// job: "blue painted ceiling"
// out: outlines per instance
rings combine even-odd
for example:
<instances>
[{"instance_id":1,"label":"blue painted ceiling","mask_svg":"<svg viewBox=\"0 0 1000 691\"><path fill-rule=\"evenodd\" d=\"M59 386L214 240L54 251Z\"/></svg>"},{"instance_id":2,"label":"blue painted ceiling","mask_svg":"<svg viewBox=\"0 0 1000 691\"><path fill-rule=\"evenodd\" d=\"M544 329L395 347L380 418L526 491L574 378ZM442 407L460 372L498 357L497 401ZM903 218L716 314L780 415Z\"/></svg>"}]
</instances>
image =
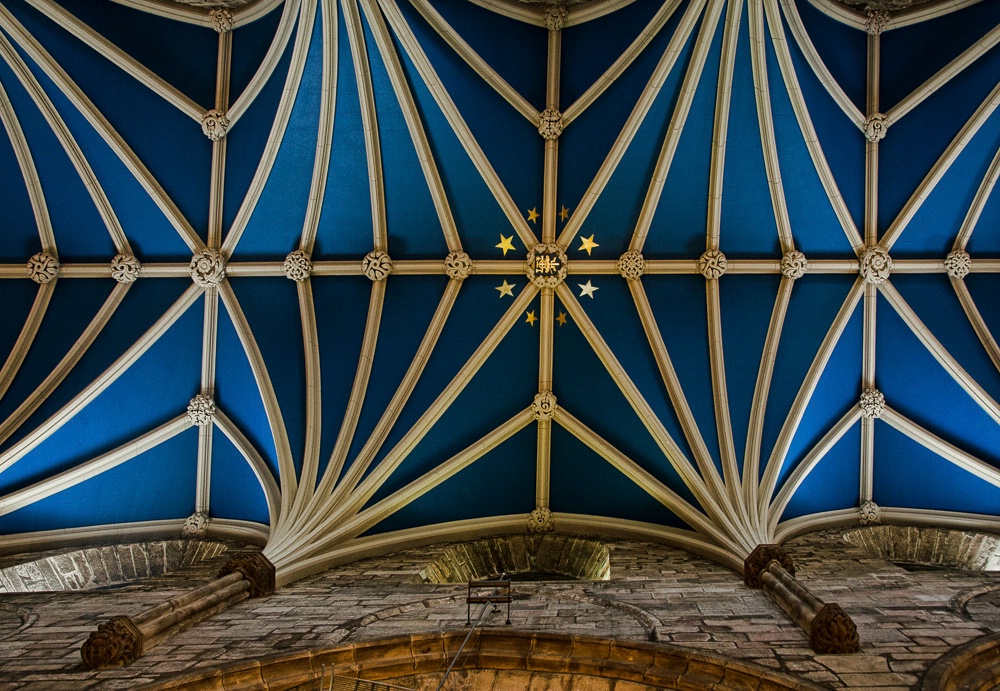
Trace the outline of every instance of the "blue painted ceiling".
<instances>
[{"instance_id":1,"label":"blue painted ceiling","mask_svg":"<svg viewBox=\"0 0 1000 691\"><path fill-rule=\"evenodd\" d=\"M571 6L559 32L545 28L546 5L484 6L465 0L264 0L233 10L234 30L217 34L208 11L165 3L160 10L82 0L5 0L0 8L0 209L0 543L32 544L71 528L161 530L203 511L218 531L255 531L279 565L326 559L355 542L440 528L441 536L522 525L551 509L555 530L586 530L590 517L667 540L691 539L741 558L754 543L779 538L783 520L856 522L858 505L872 500L897 520L928 520L922 509L968 521L1000 514L1000 312L1000 194L994 186L1000 170L1000 3L969 3L919 23L894 14L880 36L830 0L652 0ZM568 272L556 288L535 286L524 267L533 244L559 243ZM188 263L203 250L220 252L226 275L217 286L192 284ZM563 133L555 140L539 136L538 116L548 105L562 111ZM38 252L59 260L57 278L34 283L27 267ZM231 119L224 139L207 139L199 120L213 107ZM113 278L114 256L134 256L143 266L134 284ZM202 427L186 411L197 393L212 398L216 415ZM282 267L295 250L311 259L312 275L290 281ZM377 250L392 259L387 277L365 276L362 259ZM884 140L866 140L865 118L879 112L890 117ZM860 269L881 250L894 261L888 280ZM623 276L618 259L631 249L645 260L642 275ZM883 394L886 407L873 419L858 406L869 389ZM703 254L719 250L728 262L721 276L703 270ZM445 256L469 258L472 274L447 274ZM531 407L541 391L555 395L555 416ZM805 254L806 273L781 272L795 251ZM972 273L948 275L967 255Z\"/></svg>"}]
</instances>

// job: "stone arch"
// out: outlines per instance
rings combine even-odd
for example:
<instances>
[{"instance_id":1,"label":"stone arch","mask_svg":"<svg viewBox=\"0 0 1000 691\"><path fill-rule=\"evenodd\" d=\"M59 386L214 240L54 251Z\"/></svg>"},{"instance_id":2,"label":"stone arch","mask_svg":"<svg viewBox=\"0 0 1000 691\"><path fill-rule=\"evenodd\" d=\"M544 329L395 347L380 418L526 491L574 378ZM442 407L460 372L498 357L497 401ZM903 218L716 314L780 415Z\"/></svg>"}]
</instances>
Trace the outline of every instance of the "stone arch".
<instances>
[{"instance_id":1,"label":"stone arch","mask_svg":"<svg viewBox=\"0 0 1000 691\"><path fill-rule=\"evenodd\" d=\"M57 552L25 561L0 569L0 592L50 592L90 590L124 584L165 574L196 563L215 558L229 549L225 543L196 540L164 540L160 541L120 544Z\"/></svg>"},{"instance_id":2,"label":"stone arch","mask_svg":"<svg viewBox=\"0 0 1000 691\"><path fill-rule=\"evenodd\" d=\"M492 537L453 545L419 573L422 583L460 583L491 578L504 573L511 575L534 573L551 574L575 580L610 580L610 552L606 545L595 540L556 534L532 535L524 534Z\"/></svg>"},{"instance_id":3,"label":"stone arch","mask_svg":"<svg viewBox=\"0 0 1000 691\"><path fill-rule=\"evenodd\" d=\"M986 691L1000 686L1000 632L977 638L952 650L936 660L927 672L921 687L921 691L935 691L949 689L962 689L968 691Z\"/></svg>"},{"instance_id":4,"label":"stone arch","mask_svg":"<svg viewBox=\"0 0 1000 691\"><path fill-rule=\"evenodd\" d=\"M1000 571L1000 536L969 531L927 527L880 525L859 528L847 531L843 536L847 541L888 562L941 566L970 571Z\"/></svg>"},{"instance_id":5,"label":"stone arch","mask_svg":"<svg viewBox=\"0 0 1000 691\"><path fill-rule=\"evenodd\" d=\"M759 666L715 654L666 645L621 641L596 637L485 629L469 640L463 652L464 676L454 688L490 688L478 682L495 683L500 676L521 688L533 688L544 683L567 689L620 688L643 691L659 688L710 688L722 691L751 688L792 689L799 691L819 691L818 685ZM285 690L315 688L323 669L340 676L386 682L410 688L434 688L464 640L466 631L403 636L254 659L182 675L148 688L177 691L201 691L223 688L235 691L264 688Z\"/></svg>"}]
</instances>

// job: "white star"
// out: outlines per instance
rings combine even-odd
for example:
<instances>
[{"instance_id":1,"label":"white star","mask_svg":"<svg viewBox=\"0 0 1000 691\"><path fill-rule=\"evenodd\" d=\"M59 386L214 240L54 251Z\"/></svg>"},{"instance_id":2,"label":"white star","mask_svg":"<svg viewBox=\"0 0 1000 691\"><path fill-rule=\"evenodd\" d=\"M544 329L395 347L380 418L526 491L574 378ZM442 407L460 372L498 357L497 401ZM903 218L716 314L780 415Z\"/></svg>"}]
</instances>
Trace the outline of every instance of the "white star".
<instances>
[{"instance_id":1,"label":"white star","mask_svg":"<svg viewBox=\"0 0 1000 691\"><path fill-rule=\"evenodd\" d=\"M580 297L589 296L592 300L594 297L594 292L599 289L599 288L592 285L591 280L588 280L586 284L578 284L581 290Z\"/></svg>"}]
</instances>

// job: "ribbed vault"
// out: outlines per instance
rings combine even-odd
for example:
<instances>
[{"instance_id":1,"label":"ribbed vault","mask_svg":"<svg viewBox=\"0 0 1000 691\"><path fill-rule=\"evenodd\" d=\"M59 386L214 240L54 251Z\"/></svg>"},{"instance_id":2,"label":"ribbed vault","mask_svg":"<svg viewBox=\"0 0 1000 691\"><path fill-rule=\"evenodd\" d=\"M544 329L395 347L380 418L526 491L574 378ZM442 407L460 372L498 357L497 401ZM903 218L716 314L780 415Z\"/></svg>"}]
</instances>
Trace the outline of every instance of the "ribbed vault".
<instances>
[{"instance_id":1,"label":"ribbed vault","mask_svg":"<svg viewBox=\"0 0 1000 691\"><path fill-rule=\"evenodd\" d=\"M738 568L754 546L827 525L879 521L983 529L1000 510L1000 351L992 334L997 325L1000 146L1000 5L969 0L863 13L830 0L626 0L557 6L454 0L262 0L227 8L137 0L6 0L0 7L0 172L5 226L0 239L0 548L13 552L60 542L203 534L262 543L282 583L367 554L419 543L528 530L628 535L669 542Z\"/></svg>"}]
</instances>

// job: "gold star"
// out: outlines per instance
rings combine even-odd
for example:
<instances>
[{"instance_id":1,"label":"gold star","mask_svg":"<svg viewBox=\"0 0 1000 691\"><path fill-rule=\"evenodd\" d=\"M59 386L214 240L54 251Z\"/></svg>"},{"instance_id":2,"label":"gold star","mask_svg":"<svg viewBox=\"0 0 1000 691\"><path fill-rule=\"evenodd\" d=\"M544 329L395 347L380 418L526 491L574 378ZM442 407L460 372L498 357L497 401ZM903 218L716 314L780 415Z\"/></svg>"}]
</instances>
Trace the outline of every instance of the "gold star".
<instances>
[{"instance_id":1,"label":"gold star","mask_svg":"<svg viewBox=\"0 0 1000 691\"><path fill-rule=\"evenodd\" d=\"M533 327L537 318L534 311L528 311L526 314L526 322L530 324Z\"/></svg>"},{"instance_id":2,"label":"gold star","mask_svg":"<svg viewBox=\"0 0 1000 691\"><path fill-rule=\"evenodd\" d=\"M536 208L532 208L528 213L527 220L533 223L536 223L539 216Z\"/></svg>"},{"instance_id":3,"label":"gold star","mask_svg":"<svg viewBox=\"0 0 1000 691\"><path fill-rule=\"evenodd\" d=\"M507 237L500 234L501 242L494 247L502 249L505 257L508 250L515 250L512 240L513 236Z\"/></svg>"},{"instance_id":4,"label":"gold star","mask_svg":"<svg viewBox=\"0 0 1000 691\"><path fill-rule=\"evenodd\" d=\"M567 316L565 312L560 311L556 319L560 326L565 326L567 323Z\"/></svg>"},{"instance_id":5,"label":"gold star","mask_svg":"<svg viewBox=\"0 0 1000 691\"><path fill-rule=\"evenodd\" d=\"M559 214L560 219L565 222L568 218L570 214L568 208L564 206L561 206L561 210Z\"/></svg>"},{"instance_id":6,"label":"gold star","mask_svg":"<svg viewBox=\"0 0 1000 691\"><path fill-rule=\"evenodd\" d=\"M512 289L515 285L509 284L505 279L502 285L494 288L500 292L499 298L501 298L506 295L507 296L513 297Z\"/></svg>"},{"instance_id":7,"label":"gold star","mask_svg":"<svg viewBox=\"0 0 1000 691\"><path fill-rule=\"evenodd\" d=\"M585 284L577 284L581 289L580 297L587 296L594 298L594 292L599 289L599 288L592 285L591 280L587 280L589 281Z\"/></svg>"},{"instance_id":8,"label":"gold star","mask_svg":"<svg viewBox=\"0 0 1000 691\"><path fill-rule=\"evenodd\" d=\"M588 238L581 237L581 245L578 249L578 251L586 251L589 257L591 254L592 249L599 246L599 244L593 241L594 233Z\"/></svg>"}]
</instances>

